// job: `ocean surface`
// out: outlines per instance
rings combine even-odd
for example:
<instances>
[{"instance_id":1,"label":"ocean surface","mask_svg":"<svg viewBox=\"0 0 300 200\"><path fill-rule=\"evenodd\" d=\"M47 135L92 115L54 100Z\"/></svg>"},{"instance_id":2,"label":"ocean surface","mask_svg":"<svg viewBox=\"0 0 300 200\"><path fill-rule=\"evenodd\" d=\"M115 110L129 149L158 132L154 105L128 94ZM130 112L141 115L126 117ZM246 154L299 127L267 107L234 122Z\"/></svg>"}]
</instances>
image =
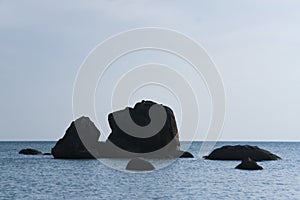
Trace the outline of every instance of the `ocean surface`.
<instances>
[{"instance_id":1,"label":"ocean surface","mask_svg":"<svg viewBox=\"0 0 300 200\"><path fill-rule=\"evenodd\" d=\"M62 160L54 159L50 156L44 156L18 155L19 150L26 148L33 148L49 153L55 142L0 142L0 199L300 199L300 143L293 142L220 142L216 144L215 148L225 145L245 144L256 145L280 156L283 160L258 162L265 170L255 171L248 171L233 169L240 161L217 161L203 160L198 154L202 142L193 142L189 150L197 157L193 159L179 159L168 166L152 172L135 173L123 171L128 160L116 159L90 160ZM163 166L171 161L154 160L150 161L156 166ZM118 169L113 169L107 166L106 163Z\"/></svg>"}]
</instances>

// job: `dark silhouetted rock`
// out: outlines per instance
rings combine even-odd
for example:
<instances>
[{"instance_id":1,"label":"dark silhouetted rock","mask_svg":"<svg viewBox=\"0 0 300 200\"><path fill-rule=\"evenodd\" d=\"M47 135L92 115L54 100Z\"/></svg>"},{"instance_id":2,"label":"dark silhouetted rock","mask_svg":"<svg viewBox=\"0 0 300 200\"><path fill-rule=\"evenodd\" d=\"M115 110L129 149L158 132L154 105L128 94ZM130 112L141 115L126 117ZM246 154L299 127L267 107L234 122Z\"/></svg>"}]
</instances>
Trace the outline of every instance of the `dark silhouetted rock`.
<instances>
[{"instance_id":1,"label":"dark silhouetted rock","mask_svg":"<svg viewBox=\"0 0 300 200\"><path fill-rule=\"evenodd\" d=\"M180 157L181 158L194 158L194 156L190 153L185 151L183 152L182 150L182 153Z\"/></svg>"},{"instance_id":2,"label":"dark silhouetted rock","mask_svg":"<svg viewBox=\"0 0 300 200\"><path fill-rule=\"evenodd\" d=\"M136 104L133 108L129 108L109 114L108 119L112 131L105 142L98 142L100 135L99 131L91 120L86 117L82 117L72 122L62 139L60 139L52 149L51 153L56 158L70 158L74 159L91 158L134 158L139 157L160 158L193 157L190 153L186 152L180 151L179 137L175 117L172 110L168 107L157 104L151 101L143 101ZM154 112L155 108L161 111L159 112ZM134 124L137 128L132 128L131 124ZM124 127L129 130L124 131ZM151 129L147 129L147 127L151 127ZM119 126L121 122L121 129Z\"/></svg>"},{"instance_id":3,"label":"dark silhouetted rock","mask_svg":"<svg viewBox=\"0 0 300 200\"><path fill-rule=\"evenodd\" d=\"M43 153L43 155L53 155L50 153Z\"/></svg>"},{"instance_id":4,"label":"dark silhouetted rock","mask_svg":"<svg viewBox=\"0 0 300 200\"><path fill-rule=\"evenodd\" d=\"M220 148L213 150L208 156L204 156L205 159L216 160L243 160L248 158L252 158L255 161L276 160L280 159L280 157L274 154L273 154L266 150L260 148L256 146L244 145L237 145L235 146L224 146Z\"/></svg>"},{"instance_id":5,"label":"dark silhouetted rock","mask_svg":"<svg viewBox=\"0 0 300 200\"><path fill-rule=\"evenodd\" d=\"M75 158L79 159L94 158L93 153L97 151L98 144L98 140L100 136L100 132L99 131L91 120L87 117L82 117L72 122L70 126L67 130L63 138L59 140L56 144L52 149L51 154L56 158L70 158L75 159Z\"/></svg>"},{"instance_id":6,"label":"dark silhouetted rock","mask_svg":"<svg viewBox=\"0 0 300 200\"><path fill-rule=\"evenodd\" d=\"M139 158L135 158L131 160L127 163L126 170L141 171L150 171L155 169L155 167L149 162L143 159Z\"/></svg>"},{"instance_id":7,"label":"dark silhouetted rock","mask_svg":"<svg viewBox=\"0 0 300 200\"><path fill-rule=\"evenodd\" d=\"M264 168L260 166L255 162L255 161L250 158L246 158L248 159L244 159L239 165L235 167L236 169L247 170L261 170Z\"/></svg>"},{"instance_id":8,"label":"dark silhouetted rock","mask_svg":"<svg viewBox=\"0 0 300 200\"><path fill-rule=\"evenodd\" d=\"M177 126L173 112L169 107L160 105L155 103L151 101L143 101L136 104L133 108L129 108L109 114L108 120L112 131L108 138L108 140L118 147L128 152L139 153L148 153L164 149L166 154L171 154L179 150L180 146ZM165 122L162 128L158 127L159 128L158 133L153 135L153 132L138 132L138 130L134 130L129 134L120 128L116 122L115 118L116 114L120 118L124 120L128 118L126 114L129 112L132 119L134 123L138 125L143 127L147 126L150 122L149 111L152 106L161 106L166 112L166 116L161 115L158 111L153 117L153 119L157 119ZM126 122L125 125L130 124L130 122ZM162 151L159 153L163 153Z\"/></svg>"},{"instance_id":9,"label":"dark silhouetted rock","mask_svg":"<svg viewBox=\"0 0 300 200\"><path fill-rule=\"evenodd\" d=\"M30 155L42 155L42 152L39 151L34 149L28 148L26 149L21 149L23 150L19 151L19 154Z\"/></svg>"}]
</instances>

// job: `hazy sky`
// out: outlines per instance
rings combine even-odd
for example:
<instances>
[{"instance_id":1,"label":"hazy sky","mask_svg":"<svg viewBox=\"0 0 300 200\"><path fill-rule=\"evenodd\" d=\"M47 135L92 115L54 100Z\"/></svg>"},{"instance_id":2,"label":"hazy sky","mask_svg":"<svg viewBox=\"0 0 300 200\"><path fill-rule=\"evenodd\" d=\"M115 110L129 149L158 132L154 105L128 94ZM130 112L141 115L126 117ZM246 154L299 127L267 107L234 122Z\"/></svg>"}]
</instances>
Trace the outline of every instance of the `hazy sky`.
<instances>
[{"instance_id":1,"label":"hazy sky","mask_svg":"<svg viewBox=\"0 0 300 200\"><path fill-rule=\"evenodd\" d=\"M213 1L116 1L26 1L0 0L0 112L0 140L56 140L62 136L72 120L72 98L73 84L78 70L84 59L95 46L110 36L129 29L145 27L159 27L173 29L192 37L204 47L217 66L223 79L227 97L225 125L220 140L300 140L300 62L299 58L300 46L300 2L296 0L285 0ZM208 95L200 92L203 126L199 129L205 131L210 113ZM173 101L168 102L168 97L158 98L155 94L159 88L148 88L147 98L152 98L173 107L176 113L176 118L180 121L180 113ZM111 108L96 104L100 122L107 125L106 116ZM159 57L168 62L168 56L156 56L155 52L144 53L139 56L149 60ZM105 92L99 87L96 96L99 101ZM131 100L132 103L145 93L142 92ZM204 133L200 132L196 139L203 139ZM118 64L130 63L133 58ZM190 139L182 133L181 138ZM173 59L173 63L181 64ZM202 87L200 81L199 92ZM109 131L108 126L104 130Z\"/></svg>"}]
</instances>

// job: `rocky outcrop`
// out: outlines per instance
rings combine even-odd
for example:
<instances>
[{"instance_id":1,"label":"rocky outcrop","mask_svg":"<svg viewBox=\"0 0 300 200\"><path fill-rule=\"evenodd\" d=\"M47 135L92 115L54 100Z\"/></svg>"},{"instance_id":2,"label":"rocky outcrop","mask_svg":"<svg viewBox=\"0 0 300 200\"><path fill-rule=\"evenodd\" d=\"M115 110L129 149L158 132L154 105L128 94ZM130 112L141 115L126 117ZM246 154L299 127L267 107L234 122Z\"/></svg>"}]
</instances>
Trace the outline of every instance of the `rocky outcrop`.
<instances>
[{"instance_id":1,"label":"rocky outcrop","mask_svg":"<svg viewBox=\"0 0 300 200\"><path fill-rule=\"evenodd\" d=\"M216 160L242 160L246 159L251 158L255 161L276 160L280 159L280 157L266 150L260 148L256 146L244 145L237 145L235 146L224 146L220 148L213 150L208 156L204 156L205 159Z\"/></svg>"},{"instance_id":2,"label":"rocky outcrop","mask_svg":"<svg viewBox=\"0 0 300 200\"><path fill-rule=\"evenodd\" d=\"M94 158L93 154L97 151L98 144L98 140L100 136L100 132L99 131L91 120L87 117L81 117L71 123L70 127L66 131L64 137L58 141L51 151L52 155L56 158L74 158L81 159L90 158Z\"/></svg>"},{"instance_id":3,"label":"rocky outcrop","mask_svg":"<svg viewBox=\"0 0 300 200\"><path fill-rule=\"evenodd\" d=\"M177 152L180 148L180 146L177 126L176 124L175 117L172 110L168 107L157 104L151 101L143 101L136 104L133 108L129 108L109 114L108 119L110 127L112 131L108 138L108 140L118 147L128 152L139 153L148 153L164 149L168 153ZM147 125L151 123L150 114L150 108L154 106L161 106L161 109L165 109L166 115L162 115L158 110L151 118L161 120L157 122L157 127L162 123L162 127L145 128ZM116 117L124 121L131 118L135 124L141 127L145 127L144 129L134 129L130 123L130 121L123 123L123 127L116 123ZM157 133L152 134L156 128ZM131 115L128 117L128 113ZM131 130L129 134L128 132Z\"/></svg>"},{"instance_id":4,"label":"rocky outcrop","mask_svg":"<svg viewBox=\"0 0 300 200\"><path fill-rule=\"evenodd\" d=\"M99 131L91 120L87 117L82 117L74 121L67 130L63 138L58 141L52 149L52 155L56 158L129 158L144 157L167 158L181 157L186 158L190 158L194 156L188 152L180 151L179 135L173 111L169 107L157 104L151 101L143 101L136 104L133 108L129 108L109 114L108 119L112 131L105 142L98 142L100 135ZM153 108L159 108L161 112L153 112ZM133 122L138 128L132 126ZM150 123L154 121L156 123Z\"/></svg>"},{"instance_id":5,"label":"rocky outcrop","mask_svg":"<svg viewBox=\"0 0 300 200\"><path fill-rule=\"evenodd\" d=\"M42 155L42 152L39 151L35 149L28 148L26 149L21 149L23 150L19 151L19 154L30 155Z\"/></svg>"},{"instance_id":6,"label":"rocky outcrop","mask_svg":"<svg viewBox=\"0 0 300 200\"><path fill-rule=\"evenodd\" d=\"M141 158L135 158L131 160L127 163L126 170L139 171L150 171L155 169L155 167L149 162Z\"/></svg>"},{"instance_id":7,"label":"rocky outcrop","mask_svg":"<svg viewBox=\"0 0 300 200\"><path fill-rule=\"evenodd\" d=\"M250 158L246 158L248 159L244 159L239 165L235 167L236 169L247 170L261 170L264 168L260 166L255 162L255 161Z\"/></svg>"}]
</instances>

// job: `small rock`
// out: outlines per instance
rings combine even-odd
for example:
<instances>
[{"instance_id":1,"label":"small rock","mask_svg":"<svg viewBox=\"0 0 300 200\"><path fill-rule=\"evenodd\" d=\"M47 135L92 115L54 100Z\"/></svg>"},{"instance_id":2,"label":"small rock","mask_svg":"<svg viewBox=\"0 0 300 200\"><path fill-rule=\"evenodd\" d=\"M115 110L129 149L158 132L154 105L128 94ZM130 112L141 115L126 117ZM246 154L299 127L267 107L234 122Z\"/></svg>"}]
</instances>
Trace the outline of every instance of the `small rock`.
<instances>
[{"instance_id":1,"label":"small rock","mask_svg":"<svg viewBox=\"0 0 300 200\"><path fill-rule=\"evenodd\" d=\"M28 148L26 149L21 149L23 150L19 151L19 154L30 155L40 155L43 153L39 151L34 149Z\"/></svg>"},{"instance_id":2,"label":"small rock","mask_svg":"<svg viewBox=\"0 0 300 200\"><path fill-rule=\"evenodd\" d=\"M43 153L43 155L53 155L50 153Z\"/></svg>"},{"instance_id":3,"label":"small rock","mask_svg":"<svg viewBox=\"0 0 300 200\"><path fill-rule=\"evenodd\" d=\"M220 148L218 148L212 151L208 156L204 156L205 159L216 160L243 160L249 158L253 159L255 161L276 160L281 159L280 157L264 149L262 149L256 146L244 145L239 145L231 146L227 145Z\"/></svg>"},{"instance_id":4,"label":"small rock","mask_svg":"<svg viewBox=\"0 0 300 200\"><path fill-rule=\"evenodd\" d=\"M248 159L244 159L239 165L235 167L236 169L247 170L260 170L264 169L255 162L255 161L250 158L246 158Z\"/></svg>"},{"instance_id":5,"label":"small rock","mask_svg":"<svg viewBox=\"0 0 300 200\"><path fill-rule=\"evenodd\" d=\"M185 151L181 153L183 154L179 157L182 158L194 158L194 156L189 152Z\"/></svg>"},{"instance_id":6,"label":"small rock","mask_svg":"<svg viewBox=\"0 0 300 200\"><path fill-rule=\"evenodd\" d=\"M139 158L135 158L131 160L127 163L126 170L141 171L150 171L155 169L155 167L149 162L143 159Z\"/></svg>"}]
</instances>

